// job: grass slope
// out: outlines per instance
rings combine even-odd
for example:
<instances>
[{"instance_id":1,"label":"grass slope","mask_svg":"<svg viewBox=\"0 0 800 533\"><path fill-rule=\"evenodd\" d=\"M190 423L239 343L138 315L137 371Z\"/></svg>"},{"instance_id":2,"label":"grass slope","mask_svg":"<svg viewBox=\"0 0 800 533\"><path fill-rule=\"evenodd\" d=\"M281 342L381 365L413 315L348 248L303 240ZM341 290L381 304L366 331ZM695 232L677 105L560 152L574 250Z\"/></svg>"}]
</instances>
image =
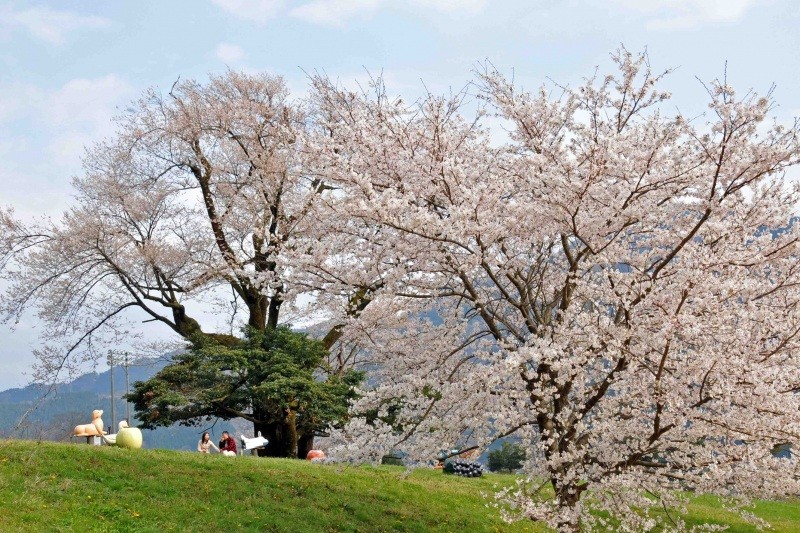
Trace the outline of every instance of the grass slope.
<instances>
[{"instance_id":1,"label":"grass slope","mask_svg":"<svg viewBox=\"0 0 800 533\"><path fill-rule=\"evenodd\" d=\"M211 531L220 530L316 532L336 531L483 532L545 531L541 526L526 522L509 525L502 523L481 494L494 492L496 484L513 483L513 476L490 475L479 479L461 479L430 470L418 470L408 475L401 467L358 467L324 466L301 461L240 457L235 459L191 453L160 450L129 451L115 448L21 441L0 441L0 531ZM772 521L778 531L800 531L800 509L791 503L763 502L756 507L756 514ZM731 525L731 532L755 531L724 511L712 498L697 498L691 506L690 522L710 519Z\"/></svg>"}]
</instances>

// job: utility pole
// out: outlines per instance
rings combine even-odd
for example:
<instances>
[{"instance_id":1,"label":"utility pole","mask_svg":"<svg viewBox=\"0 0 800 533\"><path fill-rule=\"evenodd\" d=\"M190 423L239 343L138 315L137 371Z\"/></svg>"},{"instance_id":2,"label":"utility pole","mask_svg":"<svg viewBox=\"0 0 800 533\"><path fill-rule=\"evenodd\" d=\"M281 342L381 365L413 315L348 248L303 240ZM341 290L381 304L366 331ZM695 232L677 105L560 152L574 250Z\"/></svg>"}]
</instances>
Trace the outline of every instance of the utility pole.
<instances>
[{"instance_id":1,"label":"utility pole","mask_svg":"<svg viewBox=\"0 0 800 533\"><path fill-rule=\"evenodd\" d=\"M116 426L115 413L115 403L114 380L114 365L113 352L109 349L108 356L108 364L110 368L111 402L111 432L113 432Z\"/></svg>"},{"instance_id":2,"label":"utility pole","mask_svg":"<svg viewBox=\"0 0 800 533\"><path fill-rule=\"evenodd\" d=\"M129 389L129 361L128 359L129 353L125 351L124 356L125 379L126 397L125 401L126 403L126 420L129 425L133 424L132 423L130 417L130 404L128 399Z\"/></svg>"}]
</instances>

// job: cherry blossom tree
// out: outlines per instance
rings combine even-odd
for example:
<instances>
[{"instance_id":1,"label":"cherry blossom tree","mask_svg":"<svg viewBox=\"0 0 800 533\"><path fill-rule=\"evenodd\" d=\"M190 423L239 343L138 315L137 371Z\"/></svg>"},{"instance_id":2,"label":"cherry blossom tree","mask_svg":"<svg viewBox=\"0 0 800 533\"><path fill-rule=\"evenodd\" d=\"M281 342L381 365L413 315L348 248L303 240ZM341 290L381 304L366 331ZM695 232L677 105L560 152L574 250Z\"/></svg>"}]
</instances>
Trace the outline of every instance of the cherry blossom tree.
<instances>
[{"instance_id":1,"label":"cherry blossom tree","mask_svg":"<svg viewBox=\"0 0 800 533\"><path fill-rule=\"evenodd\" d=\"M172 331L175 339L190 339L195 335L237 335L242 324L259 331L278 326L284 304L291 305L297 294L286 275L292 264L281 256L315 222L305 218L325 216L323 211L312 208L325 191L322 183L304 171L302 141L307 119L299 106L291 102L282 78L229 72L202 84L192 81L177 81L167 95L150 89L119 118L116 136L87 150L84 174L74 180L75 204L58 220L45 219L25 224L7 210L0 212L2 228L2 273L9 284L2 305L7 319L19 319L28 308L36 314L49 341L38 353L37 377L45 382L57 379L61 372L82 368L85 363L96 361L104 347L131 343L142 330L135 321L155 322ZM202 325L197 315L211 304L230 321L229 331L217 331L212 324ZM268 438L275 428L266 427L261 412L243 413ZM310 442L311 435L302 435L303 442Z\"/></svg>"},{"instance_id":2,"label":"cherry blossom tree","mask_svg":"<svg viewBox=\"0 0 800 533\"><path fill-rule=\"evenodd\" d=\"M428 96L411 105L389 98L378 80L374 94L348 92L322 76L312 79L318 125L313 147L315 172L341 192L336 208L350 220L348 235L380 263L371 305L343 327L342 337L367 349L380 377L351 408L357 416L339 436L339 457L372 461L394 447L422 462L451 447L485 446L500 437L514 434L527 447L526 482L497 494L506 517L540 520L564 532L603 526L635 531L654 528L684 529L681 515L686 491L715 494L741 509L750 497L779 497L800 492L797 460L772 457L775 444L797 441L800 430L800 230L792 217L798 203L798 185L785 175L800 159L797 124L787 128L768 119L773 100L750 91L740 95L722 79L708 84L708 113L693 119L666 111L663 75L652 71L646 57L621 50L612 56L619 71L606 77L594 76L577 88L547 86L534 93L521 91L490 66L478 73L478 96L487 103L473 120L465 118L467 91L447 97ZM485 118L491 112L511 123L510 140L501 147L492 142ZM339 256L340 269L349 271L362 261L354 255Z\"/></svg>"}]
</instances>

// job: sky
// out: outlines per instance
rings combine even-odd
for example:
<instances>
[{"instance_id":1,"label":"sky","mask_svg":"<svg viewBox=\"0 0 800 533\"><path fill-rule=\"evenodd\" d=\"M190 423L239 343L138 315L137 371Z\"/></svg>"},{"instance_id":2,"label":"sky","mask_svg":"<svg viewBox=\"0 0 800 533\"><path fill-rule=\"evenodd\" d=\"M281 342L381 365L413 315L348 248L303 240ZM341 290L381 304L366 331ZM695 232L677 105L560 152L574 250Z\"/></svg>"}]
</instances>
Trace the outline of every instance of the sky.
<instances>
[{"instance_id":1,"label":"sky","mask_svg":"<svg viewBox=\"0 0 800 533\"><path fill-rule=\"evenodd\" d=\"M417 95L427 89L435 93L461 89L470 79L471 71L487 60L529 90L549 79L572 86L610 64L609 53L622 44L631 51L647 50L654 70L675 69L663 86L674 94L671 103L685 115L702 113L708 100L701 82L727 75L729 83L742 92L751 88L763 94L774 84L775 114L782 122L800 114L800 2L789 0L217 0L110 2L82 1L0 1L0 206L12 206L21 217L57 216L71 203L71 178L80 174L83 148L114 133L113 117L149 86L167 90L178 78L204 80L210 74L230 69L283 75L295 95L304 94L309 73L319 70L346 83L367 81L370 75L382 74L390 92ZM15 326L0 324L0 390L26 384L40 333L30 315Z\"/></svg>"}]
</instances>

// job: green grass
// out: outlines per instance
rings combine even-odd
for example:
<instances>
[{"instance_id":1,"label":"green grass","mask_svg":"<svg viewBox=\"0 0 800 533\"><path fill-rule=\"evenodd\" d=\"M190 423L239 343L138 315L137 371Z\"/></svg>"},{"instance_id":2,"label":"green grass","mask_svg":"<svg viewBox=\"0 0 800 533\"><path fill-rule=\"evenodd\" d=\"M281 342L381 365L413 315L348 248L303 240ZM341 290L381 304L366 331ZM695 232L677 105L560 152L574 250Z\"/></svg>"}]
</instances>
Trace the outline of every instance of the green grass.
<instances>
[{"instance_id":1,"label":"green grass","mask_svg":"<svg viewBox=\"0 0 800 533\"><path fill-rule=\"evenodd\" d=\"M247 457L229 458L163 450L125 450L116 448L23 441L0 441L0 531L213 531L370 532L488 532L545 531L541 525L525 522L509 525L502 522L495 510L488 508L483 494L492 493L497 485L514 483L514 476L490 475L477 479L456 478L431 470L417 470L408 475L402 467L357 467L313 464L303 461ZM690 506L689 524L710 520L732 526L730 531L741 532L756 530L724 510L714 498L697 497ZM800 505L783 502L758 502L754 513L771 521L778 531L800 531Z\"/></svg>"},{"instance_id":2,"label":"green grass","mask_svg":"<svg viewBox=\"0 0 800 533\"><path fill-rule=\"evenodd\" d=\"M730 526L727 531L737 533L753 532L758 531L755 527L747 523L742 518L724 510L716 498L708 495L694 497L688 507L689 515L686 519L687 524L694 525L705 523L723 524ZM773 527L772 531L791 533L800 532L800 503L788 501L757 501L752 512L757 516L768 521Z\"/></svg>"},{"instance_id":3,"label":"green grass","mask_svg":"<svg viewBox=\"0 0 800 533\"><path fill-rule=\"evenodd\" d=\"M475 479L456 478L429 469L406 474L404 467L358 467L314 464L304 461L248 457L230 458L164 450L126 450L117 448L21 441L0 441L0 531L193 531L212 533L216 531L358 532L481 532L544 531L532 523L504 524L480 493L493 493L495 482L513 482L513 477L496 475Z\"/></svg>"}]
</instances>

